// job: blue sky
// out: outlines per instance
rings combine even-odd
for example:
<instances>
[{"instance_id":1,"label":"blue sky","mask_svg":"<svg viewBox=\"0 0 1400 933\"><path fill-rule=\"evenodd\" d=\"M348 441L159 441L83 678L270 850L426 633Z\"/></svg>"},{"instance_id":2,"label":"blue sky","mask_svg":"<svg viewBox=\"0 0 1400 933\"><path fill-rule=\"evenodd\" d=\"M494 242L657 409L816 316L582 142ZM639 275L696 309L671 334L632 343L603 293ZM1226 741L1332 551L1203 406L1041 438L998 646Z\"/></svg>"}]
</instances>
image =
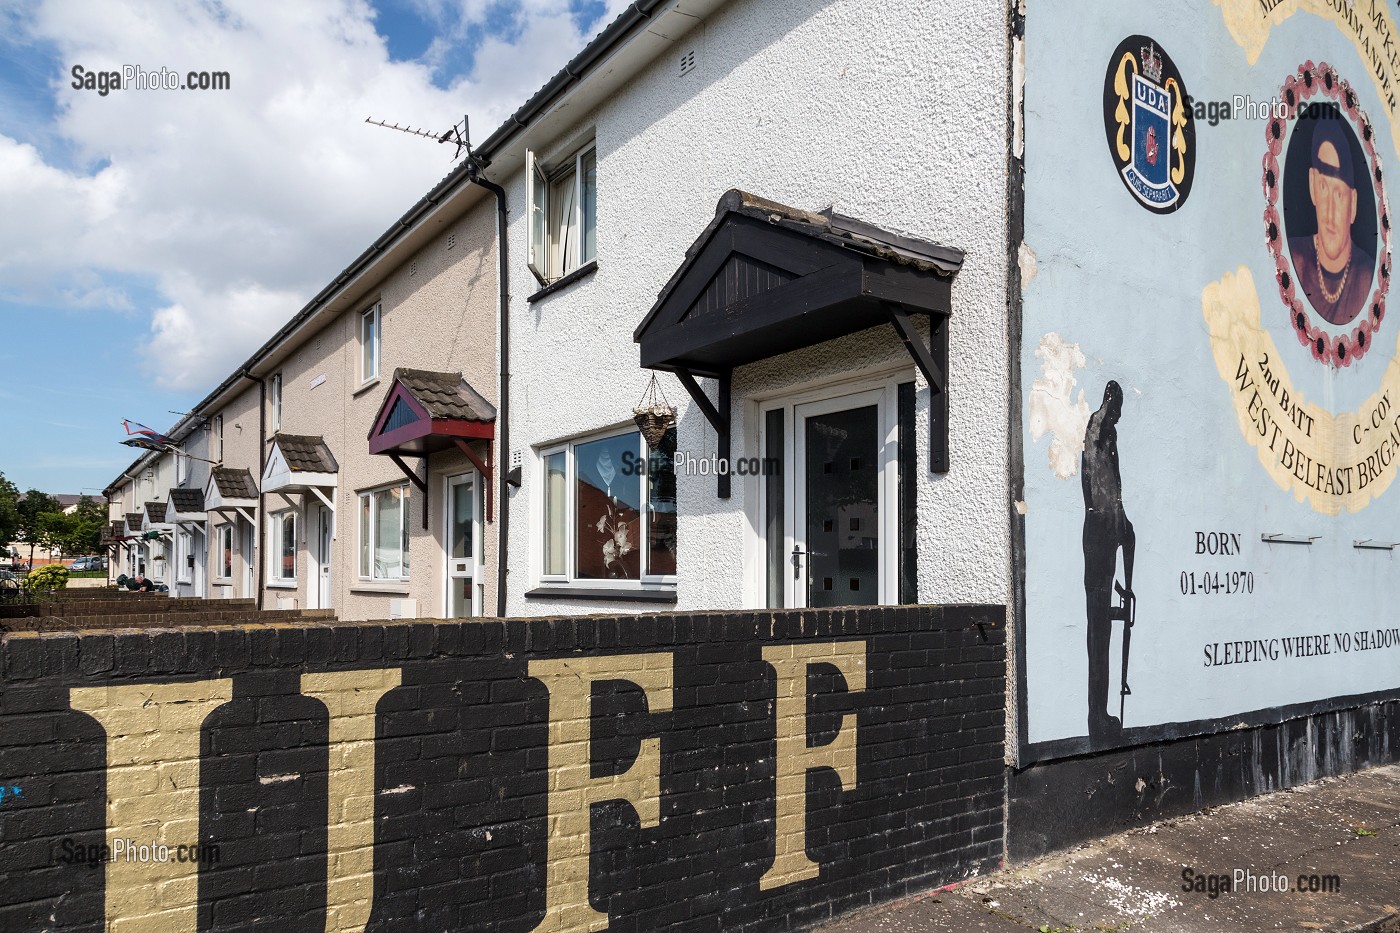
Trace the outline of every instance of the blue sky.
<instances>
[{"instance_id":1,"label":"blue sky","mask_svg":"<svg viewBox=\"0 0 1400 933\"><path fill-rule=\"evenodd\" d=\"M484 138L626 4L625 0L320 0L276 4L258 0L176 0L142 9L92 0L0 5L0 213L10 222L0 227L0 472L23 489L98 493L136 453L120 444L124 417L164 430L227 375L451 167L444 148L363 124L366 116L441 130L470 113L474 138ZM72 69L117 70L124 66L228 71L229 91L115 91L105 95L72 86Z\"/></svg>"}]
</instances>

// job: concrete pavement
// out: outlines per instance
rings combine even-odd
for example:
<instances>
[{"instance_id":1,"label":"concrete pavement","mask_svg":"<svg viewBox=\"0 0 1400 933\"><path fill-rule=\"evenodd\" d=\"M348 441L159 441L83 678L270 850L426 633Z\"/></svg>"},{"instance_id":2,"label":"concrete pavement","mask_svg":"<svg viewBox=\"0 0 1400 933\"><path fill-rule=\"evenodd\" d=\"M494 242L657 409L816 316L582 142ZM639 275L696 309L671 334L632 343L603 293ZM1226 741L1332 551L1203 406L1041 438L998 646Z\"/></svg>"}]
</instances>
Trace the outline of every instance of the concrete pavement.
<instances>
[{"instance_id":1,"label":"concrete pavement","mask_svg":"<svg viewBox=\"0 0 1400 933\"><path fill-rule=\"evenodd\" d=\"M1330 933L1387 933L1400 930L1400 766L1387 766L1270 794L1102 839L1063 853L891 905L872 908L820 928L822 933L1023 933L1031 929L1043 933L1259 933L1266 930L1326 931Z\"/></svg>"}]
</instances>

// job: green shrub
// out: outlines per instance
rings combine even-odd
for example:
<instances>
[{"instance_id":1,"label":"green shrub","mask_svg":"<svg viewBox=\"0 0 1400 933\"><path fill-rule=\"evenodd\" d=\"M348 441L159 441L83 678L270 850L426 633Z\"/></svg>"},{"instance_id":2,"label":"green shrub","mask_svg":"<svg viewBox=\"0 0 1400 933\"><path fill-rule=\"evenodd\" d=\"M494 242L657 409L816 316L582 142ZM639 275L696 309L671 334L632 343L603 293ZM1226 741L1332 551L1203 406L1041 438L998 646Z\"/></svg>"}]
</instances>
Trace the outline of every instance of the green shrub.
<instances>
[{"instance_id":1,"label":"green shrub","mask_svg":"<svg viewBox=\"0 0 1400 933\"><path fill-rule=\"evenodd\" d=\"M23 585L26 589L35 590L65 589L70 572L60 564L52 564L38 567L28 573L23 580Z\"/></svg>"}]
</instances>

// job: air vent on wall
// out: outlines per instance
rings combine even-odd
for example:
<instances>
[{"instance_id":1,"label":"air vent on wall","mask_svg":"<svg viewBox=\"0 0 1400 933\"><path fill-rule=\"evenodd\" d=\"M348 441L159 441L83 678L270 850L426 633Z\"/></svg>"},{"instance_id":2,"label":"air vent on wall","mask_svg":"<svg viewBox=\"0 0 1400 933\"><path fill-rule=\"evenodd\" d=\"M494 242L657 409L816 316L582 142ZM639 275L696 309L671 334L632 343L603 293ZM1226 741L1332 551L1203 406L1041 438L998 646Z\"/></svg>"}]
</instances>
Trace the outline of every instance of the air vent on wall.
<instances>
[{"instance_id":1,"label":"air vent on wall","mask_svg":"<svg viewBox=\"0 0 1400 933\"><path fill-rule=\"evenodd\" d=\"M416 260L411 262L409 268L409 272L410 276L416 276L418 267Z\"/></svg>"},{"instance_id":2,"label":"air vent on wall","mask_svg":"<svg viewBox=\"0 0 1400 933\"><path fill-rule=\"evenodd\" d=\"M455 247L456 237L455 233L447 235L446 242L446 249L451 250Z\"/></svg>"},{"instance_id":3,"label":"air vent on wall","mask_svg":"<svg viewBox=\"0 0 1400 933\"><path fill-rule=\"evenodd\" d=\"M684 75L695 69L696 64L696 54L693 48L681 56L680 60L679 73Z\"/></svg>"}]
</instances>

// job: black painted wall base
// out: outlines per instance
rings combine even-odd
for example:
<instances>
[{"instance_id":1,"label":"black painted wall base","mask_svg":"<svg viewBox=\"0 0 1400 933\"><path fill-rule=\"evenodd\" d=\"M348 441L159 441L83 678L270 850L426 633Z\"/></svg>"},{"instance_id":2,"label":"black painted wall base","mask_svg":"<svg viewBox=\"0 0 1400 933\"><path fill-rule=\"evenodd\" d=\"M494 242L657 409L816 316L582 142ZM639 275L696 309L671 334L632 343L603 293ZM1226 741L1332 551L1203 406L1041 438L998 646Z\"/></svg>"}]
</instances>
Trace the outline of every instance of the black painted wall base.
<instances>
[{"instance_id":1,"label":"black painted wall base","mask_svg":"<svg viewBox=\"0 0 1400 933\"><path fill-rule=\"evenodd\" d=\"M1031 859L1100 836L1327 777L1400 761L1400 701L1387 701L1353 709L1318 714L1278 724L1185 739L1040 764L1008 774L1008 859L1016 861Z\"/></svg>"}]
</instances>

